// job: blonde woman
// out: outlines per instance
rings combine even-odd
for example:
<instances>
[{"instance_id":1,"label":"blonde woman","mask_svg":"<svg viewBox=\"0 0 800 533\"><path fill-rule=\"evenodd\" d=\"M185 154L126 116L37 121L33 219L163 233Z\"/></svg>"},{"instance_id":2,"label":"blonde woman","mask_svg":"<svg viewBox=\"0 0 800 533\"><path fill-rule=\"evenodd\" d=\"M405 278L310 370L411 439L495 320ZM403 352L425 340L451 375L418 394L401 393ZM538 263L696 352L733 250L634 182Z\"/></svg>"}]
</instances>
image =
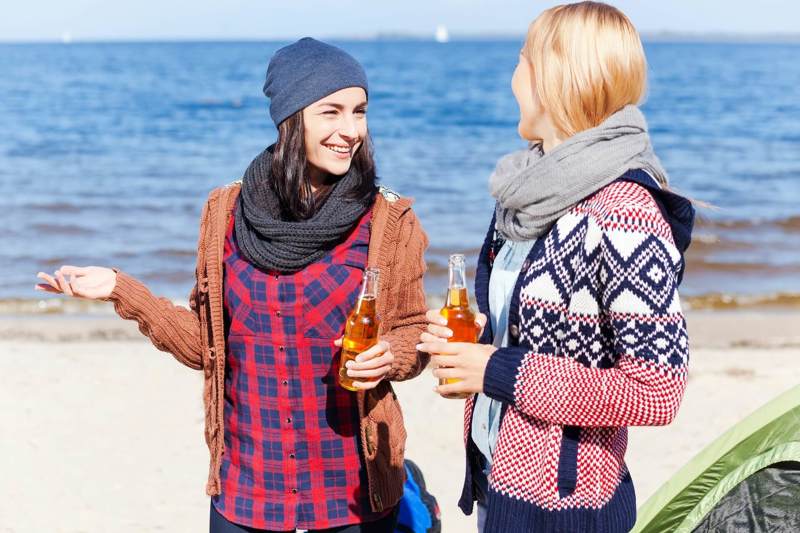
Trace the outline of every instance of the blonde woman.
<instances>
[{"instance_id":1,"label":"blonde woman","mask_svg":"<svg viewBox=\"0 0 800 533\"><path fill-rule=\"evenodd\" d=\"M437 387L439 393L474 393L466 402L465 437L467 456L466 478L460 506L469 515L477 499L479 530L495 532L524 531L616 532L629 530L635 522L636 505L633 484L624 460L628 425L668 425L678 410L686 383L689 344L677 289L684 269L683 255L689 243L694 214L691 202L669 191L667 174L652 150L645 120L637 106L646 90L646 61L638 33L624 14L605 3L585 2L554 7L541 14L531 25L511 83L520 110L519 133L530 147L502 158L490 180L490 192L496 200L496 212L478 260L475 289L484 331L478 344L442 342L451 334L436 311L427 313L429 324L418 349L432 354L436 377L462 379L457 383Z\"/></svg>"}]
</instances>

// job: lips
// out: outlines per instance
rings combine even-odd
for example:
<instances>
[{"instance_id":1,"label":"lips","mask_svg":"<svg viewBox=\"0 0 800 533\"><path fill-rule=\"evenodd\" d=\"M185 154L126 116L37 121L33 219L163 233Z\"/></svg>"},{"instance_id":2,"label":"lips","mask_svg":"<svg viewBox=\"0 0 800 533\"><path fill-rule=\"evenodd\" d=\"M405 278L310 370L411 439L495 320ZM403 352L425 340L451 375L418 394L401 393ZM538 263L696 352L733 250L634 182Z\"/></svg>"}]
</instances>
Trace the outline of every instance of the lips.
<instances>
[{"instance_id":1,"label":"lips","mask_svg":"<svg viewBox=\"0 0 800 533\"><path fill-rule=\"evenodd\" d=\"M339 145L325 144L324 146L332 153L335 158L342 160L346 160L351 158L353 147L346 145Z\"/></svg>"}]
</instances>

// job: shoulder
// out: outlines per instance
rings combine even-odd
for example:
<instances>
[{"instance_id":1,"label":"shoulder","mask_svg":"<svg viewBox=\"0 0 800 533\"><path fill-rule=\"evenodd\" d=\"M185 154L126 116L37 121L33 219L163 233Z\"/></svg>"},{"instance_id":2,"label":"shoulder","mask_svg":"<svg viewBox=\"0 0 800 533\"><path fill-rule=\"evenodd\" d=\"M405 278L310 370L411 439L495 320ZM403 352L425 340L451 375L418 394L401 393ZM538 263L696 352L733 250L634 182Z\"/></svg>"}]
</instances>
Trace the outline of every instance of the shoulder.
<instances>
[{"instance_id":1,"label":"shoulder","mask_svg":"<svg viewBox=\"0 0 800 533\"><path fill-rule=\"evenodd\" d=\"M575 206L573 211L587 217L598 225L605 231L619 230L624 231L640 231L657 234L671 240L671 229L652 193L645 187L637 183L619 180L604 187Z\"/></svg>"},{"instance_id":2,"label":"shoulder","mask_svg":"<svg viewBox=\"0 0 800 533\"><path fill-rule=\"evenodd\" d=\"M374 209L374 216L385 216L389 219L400 220L407 218L416 218L411 207L415 201L411 198L403 196L395 190L383 185L379 185L376 193Z\"/></svg>"},{"instance_id":3,"label":"shoulder","mask_svg":"<svg viewBox=\"0 0 800 533\"><path fill-rule=\"evenodd\" d=\"M427 244L427 238L419 220L412 207L414 199L403 196L394 190L384 186L379 186L373 210L373 227L380 228L388 237L389 241L393 244L404 241L414 241L419 240Z\"/></svg>"},{"instance_id":4,"label":"shoulder","mask_svg":"<svg viewBox=\"0 0 800 533\"><path fill-rule=\"evenodd\" d=\"M378 194L384 198L388 203L393 203L401 199L400 194L386 186L382 185L378 185Z\"/></svg>"},{"instance_id":5,"label":"shoulder","mask_svg":"<svg viewBox=\"0 0 800 533\"><path fill-rule=\"evenodd\" d=\"M206 201L206 209L213 205L220 204L224 206L232 205L233 201L237 198L241 188L242 180L236 180L225 185L217 187L210 191Z\"/></svg>"}]
</instances>

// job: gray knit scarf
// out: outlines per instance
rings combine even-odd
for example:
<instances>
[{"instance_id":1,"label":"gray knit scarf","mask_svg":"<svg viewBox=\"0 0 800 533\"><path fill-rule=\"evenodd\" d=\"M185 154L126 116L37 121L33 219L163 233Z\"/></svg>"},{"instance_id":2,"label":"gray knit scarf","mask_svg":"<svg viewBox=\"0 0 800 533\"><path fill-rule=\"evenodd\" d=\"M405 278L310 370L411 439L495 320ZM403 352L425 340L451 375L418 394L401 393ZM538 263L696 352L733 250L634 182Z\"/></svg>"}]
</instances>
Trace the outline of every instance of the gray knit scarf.
<instances>
[{"instance_id":1,"label":"gray knit scarf","mask_svg":"<svg viewBox=\"0 0 800 533\"><path fill-rule=\"evenodd\" d=\"M639 169L646 171L663 187L668 186L668 176L652 149L644 116L636 106L629 105L609 117L597 127L577 133L546 154L543 153L541 143L533 144L527 149L514 152L500 159L489 181L490 194L496 199L496 227L502 237L514 241L522 241L535 239L546 233L558 219L579 202L620 177L628 170Z\"/></svg>"},{"instance_id":2,"label":"gray knit scarf","mask_svg":"<svg viewBox=\"0 0 800 533\"><path fill-rule=\"evenodd\" d=\"M279 199L270 186L272 146L253 160L245 173L235 216L235 235L239 249L245 258L255 266L263 270L289 273L298 271L321 258L331 249L344 240L370 205L346 197L359 181L359 176L354 167L335 184L327 199L311 219L300 221L286 221L281 219Z\"/></svg>"}]
</instances>

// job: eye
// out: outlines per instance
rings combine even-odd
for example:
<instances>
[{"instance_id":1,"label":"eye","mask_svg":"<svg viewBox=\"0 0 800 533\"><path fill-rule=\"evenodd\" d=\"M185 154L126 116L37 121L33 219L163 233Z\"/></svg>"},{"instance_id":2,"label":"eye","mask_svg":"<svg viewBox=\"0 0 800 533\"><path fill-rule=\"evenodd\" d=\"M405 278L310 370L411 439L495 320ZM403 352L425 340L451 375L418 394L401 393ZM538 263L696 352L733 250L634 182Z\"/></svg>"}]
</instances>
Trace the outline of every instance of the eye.
<instances>
[{"instance_id":1,"label":"eye","mask_svg":"<svg viewBox=\"0 0 800 533\"><path fill-rule=\"evenodd\" d=\"M326 110L325 112L324 110L322 114L327 115L336 115L337 113L337 111L335 110Z\"/></svg>"},{"instance_id":2,"label":"eye","mask_svg":"<svg viewBox=\"0 0 800 533\"><path fill-rule=\"evenodd\" d=\"M366 115L367 111L367 109L365 108L359 108L354 111L355 114L362 115Z\"/></svg>"}]
</instances>

